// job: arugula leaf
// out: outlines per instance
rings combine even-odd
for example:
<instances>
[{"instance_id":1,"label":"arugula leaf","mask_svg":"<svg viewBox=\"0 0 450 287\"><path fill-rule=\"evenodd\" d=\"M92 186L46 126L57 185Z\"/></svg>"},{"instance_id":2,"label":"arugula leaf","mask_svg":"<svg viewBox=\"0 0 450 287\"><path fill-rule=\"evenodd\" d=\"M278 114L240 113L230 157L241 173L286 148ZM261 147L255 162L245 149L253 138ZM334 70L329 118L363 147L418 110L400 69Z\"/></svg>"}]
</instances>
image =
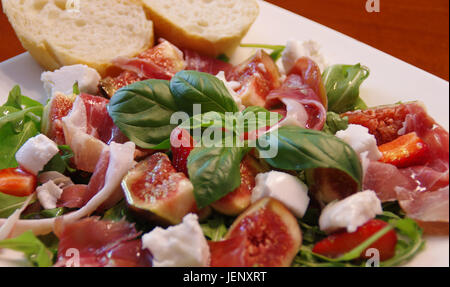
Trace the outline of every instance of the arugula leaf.
<instances>
[{"instance_id":1,"label":"arugula leaf","mask_svg":"<svg viewBox=\"0 0 450 287\"><path fill-rule=\"evenodd\" d=\"M270 55L270 56L275 62L279 59L281 58L282 54L286 47L281 45L274 45L256 44L242 44L239 46L247 48L255 48L268 49L273 51Z\"/></svg>"},{"instance_id":2,"label":"arugula leaf","mask_svg":"<svg viewBox=\"0 0 450 287\"><path fill-rule=\"evenodd\" d=\"M17 108L15 109L21 110L22 108L21 103L21 99L22 95L20 87L17 85L13 87L14 88L10 91L7 102L2 106L7 106Z\"/></svg>"},{"instance_id":3,"label":"arugula leaf","mask_svg":"<svg viewBox=\"0 0 450 287\"><path fill-rule=\"evenodd\" d=\"M394 257L388 260L381 262L380 266L398 266L405 263L412 258L419 252L423 249L425 245L425 241L423 239L423 230L419 227L415 221L409 218L400 219L397 215L387 212L383 212L383 217L390 217L389 223L394 226L397 232L398 237L398 242L396 248L396 253Z\"/></svg>"},{"instance_id":4,"label":"arugula leaf","mask_svg":"<svg viewBox=\"0 0 450 287\"><path fill-rule=\"evenodd\" d=\"M218 241L222 240L225 236L228 230L228 228L226 224L226 220L225 216L216 213L211 217L210 217L206 222L201 224L201 227L205 236L211 240L214 241Z\"/></svg>"},{"instance_id":5,"label":"arugula leaf","mask_svg":"<svg viewBox=\"0 0 450 287\"><path fill-rule=\"evenodd\" d=\"M269 133L264 136L259 138L257 145L258 150L263 151L266 149L260 147L278 145L278 150L277 155L272 158L266 158L265 161L270 165L275 168L286 170L294 170L298 171L317 168L329 168L341 170L351 176L361 187L362 181L362 169L360 161L354 150L347 144L336 137L325 133L292 126L285 126L277 130L275 138Z\"/></svg>"},{"instance_id":6,"label":"arugula leaf","mask_svg":"<svg viewBox=\"0 0 450 287\"><path fill-rule=\"evenodd\" d=\"M362 83L369 77L370 73L369 69L361 64L358 64L353 66L349 65L335 65L326 69L323 75L323 80L327 93L329 111L340 113L362 108L367 107L359 96L359 89Z\"/></svg>"},{"instance_id":7,"label":"arugula leaf","mask_svg":"<svg viewBox=\"0 0 450 287\"><path fill-rule=\"evenodd\" d=\"M15 154L20 147L30 138L38 134L40 127L40 122L43 111L43 107L40 103L22 95L21 91L19 86L15 86L9 94L7 102L2 106L0 108L0 138L2 139L2 143L0 146L0 169L17 167L17 163L15 159Z\"/></svg>"},{"instance_id":8,"label":"arugula leaf","mask_svg":"<svg viewBox=\"0 0 450 287\"><path fill-rule=\"evenodd\" d=\"M58 217L64 214L69 210L63 207L59 207L61 208L49 209L41 210L41 211L34 213L32 213L21 216L22 219L34 219L34 220L38 219L53 218Z\"/></svg>"},{"instance_id":9,"label":"arugula leaf","mask_svg":"<svg viewBox=\"0 0 450 287\"><path fill-rule=\"evenodd\" d=\"M18 166L15 156L16 153L25 142L30 138L38 134L38 130L33 122L29 121L24 123L21 133L16 133L13 128L11 123L8 124L0 128L0 138L2 139L2 143L0 146L0 169L12 168Z\"/></svg>"},{"instance_id":10,"label":"arugula leaf","mask_svg":"<svg viewBox=\"0 0 450 287\"><path fill-rule=\"evenodd\" d=\"M406 262L422 250L424 243L422 236L422 231L414 220L407 218L403 219L392 213L388 212L384 212L380 217L389 222L389 225L372 236L349 252L336 259L326 257L312 252L313 247L316 241L306 241L298 255L294 260L293 267L307 266L312 267L364 267L366 263L359 259L362 252L390 230L395 229L399 239L396 248L396 253L393 258L380 262L380 266L385 267L398 266ZM304 230L303 224L301 229Z\"/></svg>"},{"instance_id":11,"label":"arugula leaf","mask_svg":"<svg viewBox=\"0 0 450 287\"><path fill-rule=\"evenodd\" d=\"M22 207L24 203L27 199L27 197L19 197L8 195L4 193L0 192L0 218L7 218L16 210Z\"/></svg>"},{"instance_id":12,"label":"arugula leaf","mask_svg":"<svg viewBox=\"0 0 450 287\"><path fill-rule=\"evenodd\" d=\"M199 208L201 209L220 199L236 189L241 184L240 169L240 163L247 150L239 147L196 147L190 154L188 158L188 170L190 179L194 187L194 194Z\"/></svg>"},{"instance_id":13,"label":"arugula leaf","mask_svg":"<svg viewBox=\"0 0 450 287\"><path fill-rule=\"evenodd\" d=\"M328 112L327 114L327 118L326 122L322 131L326 133L331 135L335 135L338 131L345 130L347 129L349 124L348 117L341 117L337 114L333 112Z\"/></svg>"},{"instance_id":14,"label":"arugula leaf","mask_svg":"<svg viewBox=\"0 0 450 287\"><path fill-rule=\"evenodd\" d=\"M7 239L0 242L0 248L10 249L22 252L26 255L29 261L38 267L49 267L53 265L52 254L46 247L31 231L28 231L15 238Z\"/></svg>"},{"instance_id":15,"label":"arugula leaf","mask_svg":"<svg viewBox=\"0 0 450 287\"><path fill-rule=\"evenodd\" d=\"M237 105L222 81L212 75L195 71L181 71L173 77L170 83L170 89L177 104L180 109L192 116L194 114L193 107L194 104L201 104L202 113L212 112L211 111L223 113L230 112L240 112Z\"/></svg>"},{"instance_id":16,"label":"arugula leaf","mask_svg":"<svg viewBox=\"0 0 450 287\"><path fill-rule=\"evenodd\" d=\"M222 61L228 63L230 62L230 58L225 54L222 54L218 56L217 59Z\"/></svg>"},{"instance_id":17,"label":"arugula leaf","mask_svg":"<svg viewBox=\"0 0 450 287\"><path fill-rule=\"evenodd\" d=\"M158 145L165 142L169 138L171 133L175 126L170 123L171 117L173 113L179 110L174 98L171 94L168 81L158 80L146 80L129 85L117 91L111 100L108 106L108 112L114 122L126 136L140 147L148 149L159 149Z\"/></svg>"},{"instance_id":18,"label":"arugula leaf","mask_svg":"<svg viewBox=\"0 0 450 287\"><path fill-rule=\"evenodd\" d=\"M74 154L72 150L69 146L65 145L59 145L58 148L60 152L53 157L46 165L44 168L44 171L56 171L62 174L64 174L66 170L72 173L76 171L76 170L70 167L70 159L74 157Z\"/></svg>"},{"instance_id":19,"label":"arugula leaf","mask_svg":"<svg viewBox=\"0 0 450 287\"><path fill-rule=\"evenodd\" d=\"M73 86L73 94L76 95L80 95L81 93L79 88L79 84L78 81L76 81Z\"/></svg>"}]
</instances>

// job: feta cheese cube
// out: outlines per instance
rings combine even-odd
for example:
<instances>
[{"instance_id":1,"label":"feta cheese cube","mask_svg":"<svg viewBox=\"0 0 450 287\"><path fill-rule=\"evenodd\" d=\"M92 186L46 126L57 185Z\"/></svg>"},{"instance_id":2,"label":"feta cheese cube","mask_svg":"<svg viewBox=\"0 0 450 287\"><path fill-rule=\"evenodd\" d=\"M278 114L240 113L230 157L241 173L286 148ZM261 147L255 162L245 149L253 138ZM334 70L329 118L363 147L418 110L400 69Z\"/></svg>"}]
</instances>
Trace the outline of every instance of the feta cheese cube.
<instances>
[{"instance_id":1,"label":"feta cheese cube","mask_svg":"<svg viewBox=\"0 0 450 287\"><path fill-rule=\"evenodd\" d=\"M350 145L361 158L362 153L367 152L367 158L373 161L379 160L382 156L382 155L378 148L375 136L370 134L368 129L366 127L359 125L350 124L346 130L336 132L336 136L342 140Z\"/></svg>"},{"instance_id":2,"label":"feta cheese cube","mask_svg":"<svg viewBox=\"0 0 450 287\"><path fill-rule=\"evenodd\" d=\"M194 214L189 214L184 217L182 224L164 229L157 227L152 231L146 234L142 238L143 248L150 250L153 256L153 267L208 267L210 262L210 251L205 237L198 221L198 216Z\"/></svg>"},{"instance_id":3,"label":"feta cheese cube","mask_svg":"<svg viewBox=\"0 0 450 287\"><path fill-rule=\"evenodd\" d=\"M319 45L316 41L311 41L299 42L301 41L291 39L287 42L286 47L282 54L282 61L286 74L292 69L299 58L304 57L308 57L318 64L319 68L323 71L326 69L327 65L326 61L322 54L321 54Z\"/></svg>"},{"instance_id":4,"label":"feta cheese cube","mask_svg":"<svg viewBox=\"0 0 450 287\"><path fill-rule=\"evenodd\" d=\"M358 227L362 226L370 220L376 217L376 215L382 214L382 207L381 202L374 191L369 190L357 193L340 201L336 201L329 204L323 210L319 219L319 223L320 229L328 233L331 233L340 229L344 228L351 233L356 231Z\"/></svg>"},{"instance_id":5,"label":"feta cheese cube","mask_svg":"<svg viewBox=\"0 0 450 287\"><path fill-rule=\"evenodd\" d=\"M54 142L44 135L40 134L30 139L16 152L15 157L20 166L32 173L36 175L43 170L44 166L57 154L59 149L55 142Z\"/></svg>"},{"instance_id":6,"label":"feta cheese cube","mask_svg":"<svg viewBox=\"0 0 450 287\"><path fill-rule=\"evenodd\" d=\"M58 199L60 199L63 192L64 191L51 180L50 180L44 184L40 186L36 189L38 199L41 204L44 208L45 209L53 209L57 207L57 203Z\"/></svg>"},{"instance_id":7,"label":"feta cheese cube","mask_svg":"<svg viewBox=\"0 0 450 287\"><path fill-rule=\"evenodd\" d=\"M41 76L41 80L44 84L44 87L47 92L48 96L52 97L57 91L66 95L73 95L73 86L77 81L80 92L85 93L91 94L95 94L98 90L98 85L101 77L96 70L89 67L85 65L77 64L79 65L65 66L53 72L44 72Z\"/></svg>"},{"instance_id":8,"label":"feta cheese cube","mask_svg":"<svg viewBox=\"0 0 450 287\"><path fill-rule=\"evenodd\" d=\"M256 185L252 192L251 202L253 203L265 197L270 197L278 200L284 204L294 215L300 218L304 216L308 207L310 200L308 193L308 187L297 178L289 174L276 171L272 171L268 173L258 174L256 178Z\"/></svg>"}]
</instances>

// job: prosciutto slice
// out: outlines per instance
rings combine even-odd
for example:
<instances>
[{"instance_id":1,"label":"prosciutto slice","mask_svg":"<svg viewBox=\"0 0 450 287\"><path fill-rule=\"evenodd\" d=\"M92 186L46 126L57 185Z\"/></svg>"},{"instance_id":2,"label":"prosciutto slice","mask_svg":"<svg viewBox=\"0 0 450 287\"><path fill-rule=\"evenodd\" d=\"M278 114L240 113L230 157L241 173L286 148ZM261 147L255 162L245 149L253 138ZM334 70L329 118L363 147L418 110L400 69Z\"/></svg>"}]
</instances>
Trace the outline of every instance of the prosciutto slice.
<instances>
[{"instance_id":1,"label":"prosciutto slice","mask_svg":"<svg viewBox=\"0 0 450 287\"><path fill-rule=\"evenodd\" d=\"M131 142L124 144L117 144L113 142L109 147L110 151L110 159L107 170L105 179L105 183L102 189L85 205L77 211L68 214L58 219L67 222L76 221L84 217L88 216L99 208L104 203L111 198L120 186L121 180L134 165L134 160L135 144ZM52 232L55 226L56 218L49 218L51 219L31 220L20 220L16 223L12 232L13 236L19 235L28 230L32 230L35 235L44 235ZM0 226L4 225L6 221L5 219L0 219Z\"/></svg>"},{"instance_id":2,"label":"prosciutto slice","mask_svg":"<svg viewBox=\"0 0 450 287\"><path fill-rule=\"evenodd\" d=\"M186 63L183 58L183 52L166 40L160 40L160 44L143 52L136 57L132 58L123 57L119 57L113 60L113 63L119 71L118 75L112 77L108 77L102 80L100 84L102 91L110 97L112 97L117 90L123 87L131 84L135 82L150 79L170 80L176 73L186 68Z\"/></svg>"},{"instance_id":3,"label":"prosciutto slice","mask_svg":"<svg viewBox=\"0 0 450 287\"><path fill-rule=\"evenodd\" d=\"M388 140L393 140L402 135L414 132L425 142L430 150L426 164L422 166L415 166L399 169L392 165L376 162L371 162L368 167L364 181L364 188L375 190L381 201L393 201L398 200L402 208L408 216L420 222L427 232L439 233L443 230L448 230L449 218L448 214L449 206L448 196L449 176L449 135L447 131L436 123L426 112L425 108L420 103L409 103L367 111L347 113L351 123L361 124L369 128L376 137L379 143L383 143ZM436 228L427 228L431 226Z\"/></svg>"},{"instance_id":4,"label":"prosciutto slice","mask_svg":"<svg viewBox=\"0 0 450 287\"><path fill-rule=\"evenodd\" d=\"M58 203L58 206L72 208L80 208L87 204L105 185L106 176L110 160L110 152L109 148L105 148L102 153L88 185L75 185L65 188L61 197ZM108 200L99 207L98 211L107 209L113 206L123 198L123 194L120 186L111 196Z\"/></svg>"},{"instance_id":5,"label":"prosciutto slice","mask_svg":"<svg viewBox=\"0 0 450 287\"><path fill-rule=\"evenodd\" d=\"M202 55L197 52L188 49L184 49L184 59L186 63L186 70L192 70L207 73L214 75L219 74L222 70L227 77L231 72L234 67L230 64L225 62L211 57Z\"/></svg>"},{"instance_id":6,"label":"prosciutto slice","mask_svg":"<svg viewBox=\"0 0 450 287\"><path fill-rule=\"evenodd\" d=\"M308 72L312 70L318 70L317 64L307 58L300 58L291 73L286 79L281 88L270 92L266 99L266 108L276 111L285 116L285 124L293 124L305 128L319 130L323 129L326 119L326 102L322 96L322 84L316 81L321 81L321 77L315 73Z\"/></svg>"},{"instance_id":7,"label":"prosciutto slice","mask_svg":"<svg viewBox=\"0 0 450 287\"><path fill-rule=\"evenodd\" d=\"M67 266L92 267L151 267L151 257L148 251L142 249L141 240L135 239L141 234L134 229L134 225L124 221L117 222L103 221L96 217L91 217L59 226L60 233L58 234L59 240L57 267Z\"/></svg>"}]
</instances>

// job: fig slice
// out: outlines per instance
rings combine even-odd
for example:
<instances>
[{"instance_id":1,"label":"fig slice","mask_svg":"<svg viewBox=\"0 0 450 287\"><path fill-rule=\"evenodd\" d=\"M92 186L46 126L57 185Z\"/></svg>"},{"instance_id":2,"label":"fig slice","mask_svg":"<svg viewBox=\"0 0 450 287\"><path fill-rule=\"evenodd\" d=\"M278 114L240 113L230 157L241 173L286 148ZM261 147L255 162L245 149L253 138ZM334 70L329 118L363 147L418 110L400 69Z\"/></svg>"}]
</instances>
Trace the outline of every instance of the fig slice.
<instances>
[{"instance_id":1,"label":"fig slice","mask_svg":"<svg viewBox=\"0 0 450 287\"><path fill-rule=\"evenodd\" d=\"M156 153L138 164L128 174L123 180L122 185L125 195L128 204L133 211L153 222L165 225L175 225L181 223L184 216L193 212L197 212L196 204L193 191L193 185L185 175L176 171L167 155L162 153Z\"/></svg>"},{"instance_id":2,"label":"fig slice","mask_svg":"<svg viewBox=\"0 0 450 287\"><path fill-rule=\"evenodd\" d=\"M244 211L250 206L251 202L251 195L252 191L256 184L255 179L257 174L266 172L270 169L261 162L260 162L250 155L246 155L241 163L240 167L241 181L241 185L235 190L218 201L214 202L211 206L212 208L222 214L232 216L236 216L240 214Z\"/></svg>"},{"instance_id":3,"label":"fig slice","mask_svg":"<svg viewBox=\"0 0 450 287\"><path fill-rule=\"evenodd\" d=\"M225 237L225 240L220 242L210 242L211 258L211 267L217 267L289 267L300 249L302 241L302 235L298 222L294 216L283 204L276 200L271 198L264 198L252 205L249 209L236 219Z\"/></svg>"},{"instance_id":4,"label":"fig slice","mask_svg":"<svg viewBox=\"0 0 450 287\"><path fill-rule=\"evenodd\" d=\"M337 169L317 168L318 169L308 170L306 173L307 180L311 193L318 202L323 207L329 203L336 200L341 200L359 191L358 183L345 173Z\"/></svg>"}]
</instances>

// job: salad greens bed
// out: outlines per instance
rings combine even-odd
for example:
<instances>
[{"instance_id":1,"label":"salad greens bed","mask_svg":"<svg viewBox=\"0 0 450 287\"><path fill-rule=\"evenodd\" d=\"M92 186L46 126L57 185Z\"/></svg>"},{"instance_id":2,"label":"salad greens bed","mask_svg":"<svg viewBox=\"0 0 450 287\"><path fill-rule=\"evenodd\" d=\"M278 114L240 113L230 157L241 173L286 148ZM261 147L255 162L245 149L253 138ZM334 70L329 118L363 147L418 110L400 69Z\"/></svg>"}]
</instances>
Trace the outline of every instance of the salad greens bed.
<instances>
[{"instance_id":1,"label":"salad greens bed","mask_svg":"<svg viewBox=\"0 0 450 287\"><path fill-rule=\"evenodd\" d=\"M252 131L250 122L244 122L243 126L235 126L240 123L239 118L250 112L266 115L252 119L262 126L270 126L270 112L260 107L250 107L241 112L223 83L212 75L191 71L181 71L170 81L148 80L132 84L119 90L110 101L108 111L114 122L126 136L140 147L154 149L170 149L170 135L173 129L178 126L192 131L212 127L218 122L223 123L216 127L240 144L233 147L218 146L208 147L199 146L192 151L188 159L188 168L198 206L203 208L233 191L241 183L239 167L242 159L251 149L251 140L245 140L243 135ZM359 96L359 87L369 75L368 68L358 65L333 65L322 74L329 102L328 117L323 131L314 131L291 126L282 127L275 133L270 132L261 137L256 144L256 150L261 153L272 143L273 137L277 138L278 152L276 157L263 160L272 167L297 173L300 179L304 177L304 172L316 168L333 168L344 172L362 187L362 168L358 157L350 146L334 136L337 131L347 129L349 119L340 117L338 113L368 108ZM309 266L364 266L364 262L358 259L363 251L388 231L395 229L399 237L395 257L382 263L382 267L400 265L413 256L424 246L421 230L413 220L405 218L399 208L386 205L384 214L378 218L390 223L388 227L380 231L351 251L336 259L326 258L312 252L313 245L326 236L318 227L319 210L310 207L304 218L298 221L303 233L303 245L293 263L294 267ZM10 93L7 101L0 109L0 169L18 167L14 157L17 150L30 138L39 133L44 106L22 95L17 85ZM29 231L18 237L0 241L0 247L23 251L34 266L50 266L54 263L58 240L53 234L38 238ZM214 212L211 217L201 224L204 234L209 240L218 241L223 238L234 219ZM146 232L154 227L128 213L127 204L123 201L103 214L102 219L116 221L125 219L136 223L136 229ZM73 154L69 146L60 146L61 153L54 157L44 170L58 171L74 178L80 175L70 167L69 161ZM6 218L24 203L26 199L0 193L0 218ZM57 217L71 211L63 207L21 216L29 219ZM190 117L181 120L181 124L171 122L172 115L178 111L186 112ZM272 49L272 58L278 60L284 46L257 46ZM194 104L201 104L202 110L201 118L195 112ZM231 132L221 130L228 124L235 128ZM78 87L74 84L74 93L79 94ZM225 113L233 113L234 117L225 117Z\"/></svg>"}]
</instances>

